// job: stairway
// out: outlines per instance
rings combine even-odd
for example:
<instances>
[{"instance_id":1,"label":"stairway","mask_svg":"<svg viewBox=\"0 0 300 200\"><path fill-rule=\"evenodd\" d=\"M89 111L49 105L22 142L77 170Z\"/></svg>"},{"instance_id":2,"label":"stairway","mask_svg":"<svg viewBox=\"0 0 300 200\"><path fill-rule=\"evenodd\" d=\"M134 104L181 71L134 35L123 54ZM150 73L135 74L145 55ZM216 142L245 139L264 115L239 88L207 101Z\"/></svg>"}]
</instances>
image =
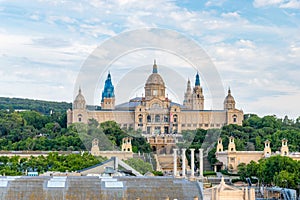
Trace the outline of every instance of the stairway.
<instances>
[{"instance_id":1,"label":"stairway","mask_svg":"<svg viewBox=\"0 0 300 200\"><path fill-rule=\"evenodd\" d=\"M207 156L204 156L203 159L203 170L205 171L209 171L213 170L213 168L210 163Z\"/></svg>"}]
</instances>

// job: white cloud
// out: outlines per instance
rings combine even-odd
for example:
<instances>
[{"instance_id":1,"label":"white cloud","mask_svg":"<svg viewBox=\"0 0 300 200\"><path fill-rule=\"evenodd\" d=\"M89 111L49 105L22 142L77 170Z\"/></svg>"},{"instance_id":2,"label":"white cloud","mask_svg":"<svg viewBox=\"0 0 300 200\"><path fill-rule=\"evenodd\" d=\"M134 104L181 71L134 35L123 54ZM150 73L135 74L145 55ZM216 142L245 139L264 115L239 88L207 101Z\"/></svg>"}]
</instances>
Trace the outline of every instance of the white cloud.
<instances>
[{"instance_id":1,"label":"white cloud","mask_svg":"<svg viewBox=\"0 0 300 200\"><path fill-rule=\"evenodd\" d=\"M254 3L253 3L255 7L261 7L273 5L278 5L283 2L285 1L283 0L254 0Z\"/></svg>"},{"instance_id":2,"label":"white cloud","mask_svg":"<svg viewBox=\"0 0 300 200\"><path fill-rule=\"evenodd\" d=\"M300 1L298 0L291 0L289 1L288 1L280 5L281 8L285 8L296 9L300 9Z\"/></svg>"},{"instance_id":3,"label":"white cloud","mask_svg":"<svg viewBox=\"0 0 300 200\"><path fill-rule=\"evenodd\" d=\"M260 7L273 6L277 6L281 8L298 9L300 9L300 1L298 0L254 0L253 5L256 7Z\"/></svg>"},{"instance_id":4,"label":"white cloud","mask_svg":"<svg viewBox=\"0 0 300 200\"><path fill-rule=\"evenodd\" d=\"M241 15L237 12L230 12L226 13L222 13L221 16L227 18L239 18L240 16Z\"/></svg>"}]
</instances>

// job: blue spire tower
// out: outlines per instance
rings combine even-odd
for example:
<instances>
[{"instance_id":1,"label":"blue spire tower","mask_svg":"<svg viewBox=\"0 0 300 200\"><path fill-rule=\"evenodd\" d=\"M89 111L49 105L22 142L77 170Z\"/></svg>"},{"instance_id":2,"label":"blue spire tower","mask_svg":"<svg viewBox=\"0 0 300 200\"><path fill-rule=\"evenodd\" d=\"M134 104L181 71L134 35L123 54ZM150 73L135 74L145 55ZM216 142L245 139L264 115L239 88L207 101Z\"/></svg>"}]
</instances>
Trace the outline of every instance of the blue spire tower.
<instances>
[{"instance_id":1,"label":"blue spire tower","mask_svg":"<svg viewBox=\"0 0 300 200\"><path fill-rule=\"evenodd\" d=\"M195 78L195 87L193 88L192 101L192 110L204 110L204 97L202 88L200 84L200 77L198 73L198 71Z\"/></svg>"},{"instance_id":2,"label":"blue spire tower","mask_svg":"<svg viewBox=\"0 0 300 200\"><path fill-rule=\"evenodd\" d=\"M107 78L105 82L104 88L102 92L101 107L103 109L114 109L115 105L115 100L114 87L112 83L111 76L110 72L109 71Z\"/></svg>"},{"instance_id":3,"label":"blue spire tower","mask_svg":"<svg viewBox=\"0 0 300 200\"><path fill-rule=\"evenodd\" d=\"M200 80L198 72L197 71L195 82L195 86L200 86Z\"/></svg>"}]
</instances>

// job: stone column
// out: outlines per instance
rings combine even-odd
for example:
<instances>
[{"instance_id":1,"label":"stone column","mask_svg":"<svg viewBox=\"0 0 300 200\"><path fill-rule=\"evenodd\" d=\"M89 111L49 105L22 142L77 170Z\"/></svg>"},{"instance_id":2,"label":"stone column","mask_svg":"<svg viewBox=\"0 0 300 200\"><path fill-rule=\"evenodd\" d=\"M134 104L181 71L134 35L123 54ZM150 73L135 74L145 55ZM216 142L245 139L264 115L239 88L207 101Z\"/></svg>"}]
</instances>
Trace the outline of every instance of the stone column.
<instances>
[{"instance_id":1,"label":"stone column","mask_svg":"<svg viewBox=\"0 0 300 200\"><path fill-rule=\"evenodd\" d=\"M202 179L203 175L203 149L199 149L199 175Z\"/></svg>"},{"instance_id":2,"label":"stone column","mask_svg":"<svg viewBox=\"0 0 300 200\"><path fill-rule=\"evenodd\" d=\"M191 177L194 177L194 153L195 149L190 149L191 153Z\"/></svg>"},{"instance_id":3,"label":"stone column","mask_svg":"<svg viewBox=\"0 0 300 200\"><path fill-rule=\"evenodd\" d=\"M173 174L175 178L177 175L177 149L173 149Z\"/></svg>"},{"instance_id":4,"label":"stone column","mask_svg":"<svg viewBox=\"0 0 300 200\"><path fill-rule=\"evenodd\" d=\"M118 157L114 157L114 170L118 170Z\"/></svg>"},{"instance_id":5,"label":"stone column","mask_svg":"<svg viewBox=\"0 0 300 200\"><path fill-rule=\"evenodd\" d=\"M182 176L185 177L186 166L185 159L186 161L186 157L185 154L186 150L184 147L182 150Z\"/></svg>"}]
</instances>

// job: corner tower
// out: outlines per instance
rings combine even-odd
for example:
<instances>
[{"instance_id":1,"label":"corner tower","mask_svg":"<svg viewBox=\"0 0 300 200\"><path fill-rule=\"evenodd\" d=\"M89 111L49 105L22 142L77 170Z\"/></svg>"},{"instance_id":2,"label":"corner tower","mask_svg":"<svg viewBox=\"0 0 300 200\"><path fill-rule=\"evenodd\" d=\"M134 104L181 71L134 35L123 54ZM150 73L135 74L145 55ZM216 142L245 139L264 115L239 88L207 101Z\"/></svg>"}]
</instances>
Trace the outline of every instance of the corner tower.
<instances>
[{"instance_id":1,"label":"corner tower","mask_svg":"<svg viewBox=\"0 0 300 200\"><path fill-rule=\"evenodd\" d=\"M101 105L101 109L108 109L108 110L116 108L115 107L115 102L114 87L111 80L111 75L109 71L107 78L105 82L104 89L102 93Z\"/></svg>"},{"instance_id":2,"label":"corner tower","mask_svg":"<svg viewBox=\"0 0 300 200\"><path fill-rule=\"evenodd\" d=\"M73 105L73 107L74 111L76 109L80 109L82 110L86 108L86 102L81 90L81 88L79 88L78 94L75 99Z\"/></svg>"},{"instance_id":3,"label":"corner tower","mask_svg":"<svg viewBox=\"0 0 300 200\"><path fill-rule=\"evenodd\" d=\"M200 84L200 78L198 72L196 75L195 83L195 87L193 88L192 101L192 110L204 110L204 99L203 92L202 88Z\"/></svg>"},{"instance_id":4,"label":"corner tower","mask_svg":"<svg viewBox=\"0 0 300 200\"><path fill-rule=\"evenodd\" d=\"M235 100L233 96L231 95L231 91L229 87L228 92L228 94L225 99L224 102L224 110L234 110L235 108Z\"/></svg>"},{"instance_id":5,"label":"corner tower","mask_svg":"<svg viewBox=\"0 0 300 200\"><path fill-rule=\"evenodd\" d=\"M158 66L156 65L156 61L154 60L153 68L152 73L148 78L146 83L145 86L145 98L146 100L150 100L154 98L158 98L162 100L166 99L165 98L165 84L162 78L158 73Z\"/></svg>"}]
</instances>

